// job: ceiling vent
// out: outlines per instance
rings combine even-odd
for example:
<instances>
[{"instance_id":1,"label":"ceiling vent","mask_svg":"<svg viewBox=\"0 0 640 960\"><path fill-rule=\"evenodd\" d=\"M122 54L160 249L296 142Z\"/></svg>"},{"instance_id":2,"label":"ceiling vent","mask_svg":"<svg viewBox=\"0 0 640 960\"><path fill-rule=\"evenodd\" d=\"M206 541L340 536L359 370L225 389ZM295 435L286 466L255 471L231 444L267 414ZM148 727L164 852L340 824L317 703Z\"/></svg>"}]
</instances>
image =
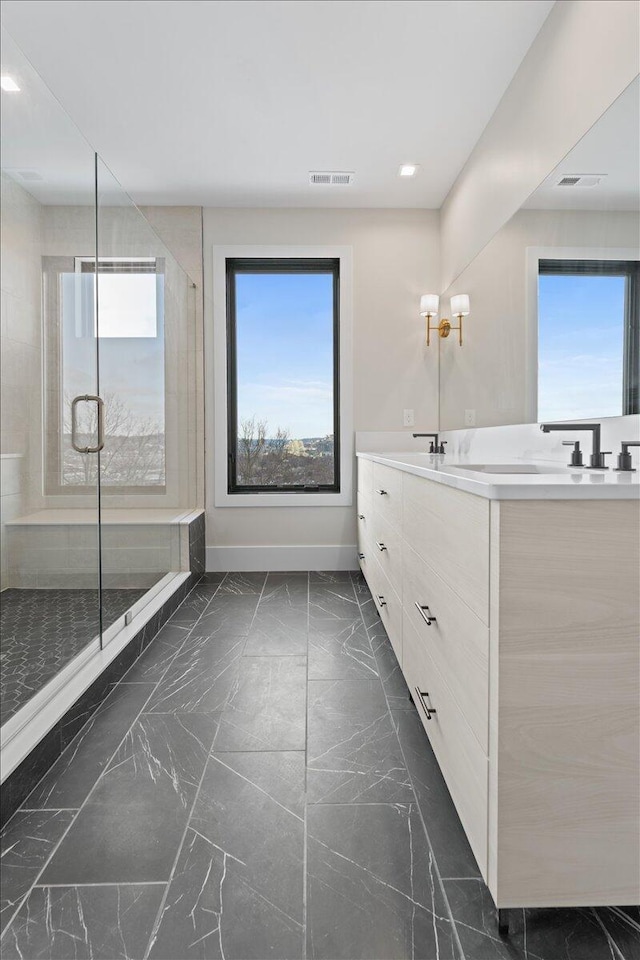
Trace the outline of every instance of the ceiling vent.
<instances>
[{"instance_id":1,"label":"ceiling vent","mask_svg":"<svg viewBox=\"0 0 640 960\"><path fill-rule=\"evenodd\" d=\"M602 175L564 175L557 181L556 186L565 187L593 187L599 184L600 182L606 175L600 174Z\"/></svg>"},{"instance_id":2,"label":"ceiling vent","mask_svg":"<svg viewBox=\"0 0 640 960\"><path fill-rule=\"evenodd\" d=\"M309 183L312 185L329 185L334 186L343 185L351 185L354 180L354 173L341 171L317 171L309 173Z\"/></svg>"}]
</instances>

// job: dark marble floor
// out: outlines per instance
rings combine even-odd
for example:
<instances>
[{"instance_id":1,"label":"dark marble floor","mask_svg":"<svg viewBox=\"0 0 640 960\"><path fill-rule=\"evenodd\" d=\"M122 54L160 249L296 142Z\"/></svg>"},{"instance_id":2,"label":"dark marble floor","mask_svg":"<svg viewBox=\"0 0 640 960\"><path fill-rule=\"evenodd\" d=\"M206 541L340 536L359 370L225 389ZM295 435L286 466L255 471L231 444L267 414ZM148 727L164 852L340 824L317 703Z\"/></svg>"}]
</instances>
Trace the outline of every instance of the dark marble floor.
<instances>
[{"instance_id":1,"label":"dark marble floor","mask_svg":"<svg viewBox=\"0 0 640 960\"><path fill-rule=\"evenodd\" d=\"M358 960L453 960L640 960L640 909L514 910L510 937L499 937L490 900L364 582L355 574L214 574L199 584L8 824L5 830L2 881L3 958L113 959L117 958L263 960Z\"/></svg>"},{"instance_id":2,"label":"dark marble floor","mask_svg":"<svg viewBox=\"0 0 640 960\"><path fill-rule=\"evenodd\" d=\"M0 596L0 723L4 723L82 649L99 634L98 588L96 590L78 589L6 589ZM102 591L103 603L103 627L109 626L144 594L145 590L107 589Z\"/></svg>"}]
</instances>

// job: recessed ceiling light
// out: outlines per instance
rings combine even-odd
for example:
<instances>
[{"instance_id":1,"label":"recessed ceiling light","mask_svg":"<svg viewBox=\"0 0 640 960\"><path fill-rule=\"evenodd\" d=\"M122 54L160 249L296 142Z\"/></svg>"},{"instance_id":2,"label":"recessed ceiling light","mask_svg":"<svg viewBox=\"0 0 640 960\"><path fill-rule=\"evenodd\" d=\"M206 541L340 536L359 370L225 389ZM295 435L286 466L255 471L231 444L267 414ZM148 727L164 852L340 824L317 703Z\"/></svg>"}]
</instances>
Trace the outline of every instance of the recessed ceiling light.
<instances>
[{"instance_id":1,"label":"recessed ceiling light","mask_svg":"<svg viewBox=\"0 0 640 960\"><path fill-rule=\"evenodd\" d=\"M411 177L415 175L418 169L418 166L414 164L402 164L399 169L399 175L403 177Z\"/></svg>"},{"instance_id":2,"label":"recessed ceiling light","mask_svg":"<svg viewBox=\"0 0 640 960\"><path fill-rule=\"evenodd\" d=\"M13 78L7 75L0 76L0 85L3 91L8 92L19 92L20 88Z\"/></svg>"}]
</instances>

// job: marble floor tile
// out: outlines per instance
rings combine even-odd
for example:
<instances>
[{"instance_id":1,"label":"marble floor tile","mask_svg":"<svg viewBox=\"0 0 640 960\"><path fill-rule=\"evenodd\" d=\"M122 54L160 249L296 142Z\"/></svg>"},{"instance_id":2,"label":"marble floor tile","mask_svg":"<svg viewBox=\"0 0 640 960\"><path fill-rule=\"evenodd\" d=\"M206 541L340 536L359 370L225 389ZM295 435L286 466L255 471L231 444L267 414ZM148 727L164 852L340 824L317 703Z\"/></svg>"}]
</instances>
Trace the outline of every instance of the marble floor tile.
<instances>
[{"instance_id":1,"label":"marble floor tile","mask_svg":"<svg viewBox=\"0 0 640 960\"><path fill-rule=\"evenodd\" d=\"M451 960L456 957L451 925L416 807L411 804L351 804L310 807L308 811L308 925L307 954L310 960L406 960Z\"/></svg>"},{"instance_id":2,"label":"marble floor tile","mask_svg":"<svg viewBox=\"0 0 640 960\"><path fill-rule=\"evenodd\" d=\"M625 960L640 960L640 905L630 907L606 907L596 908L595 912L599 920L603 925L607 933L620 951Z\"/></svg>"},{"instance_id":3,"label":"marble floor tile","mask_svg":"<svg viewBox=\"0 0 640 960\"><path fill-rule=\"evenodd\" d=\"M123 678L123 682L149 682L154 684L159 681L191 631L186 628L182 628L182 638L176 643L172 638L166 639L158 634L144 650Z\"/></svg>"},{"instance_id":4,"label":"marble floor tile","mask_svg":"<svg viewBox=\"0 0 640 960\"><path fill-rule=\"evenodd\" d=\"M309 680L331 679L365 679L379 676L376 663L368 636L361 618L342 621L313 619L309 635Z\"/></svg>"},{"instance_id":5,"label":"marble floor tile","mask_svg":"<svg viewBox=\"0 0 640 960\"><path fill-rule=\"evenodd\" d=\"M150 713L215 713L223 710L236 684L240 660L246 640L244 636L226 636L215 634L201 636L191 635L166 670L155 690L146 710Z\"/></svg>"},{"instance_id":6,"label":"marble floor tile","mask_svg":"<svg viewBox=\"0 0 640 960\"><path fill-rule=\"evenodd\" d=\"M310 803L337 803L412 802L414 796L395 731L388 712L380 680L309 681L308 728L308 799Z\"/></svg>"},{"instance_id":7,"label":"marble floor tile","mask_svg":"<svg viewBox=\"0 0 640 960\"><path fill-rule=\"evenodd\" d=\"M307 609L309 587L307 573L269 573L263 591L260 602L260 608L272 604Z\"/></svg>"},{"instance_id":8,"label":"marble floor tile","mask_svg":"<svg viewBox=\"0 0 640 960\"><path fill-rule=\"evenodd\" d=\"M145 950L164 891L164 885L110 886L35 888L31 893L2 939L2 960L117 960L143 960Z\"/></svg>"},{"instance_id":9,"label":"marble floor tile","mask_svg":"<svg viewBox=\"0 0 640 960\"><path fill-rule=\"evenodd\" d=\"M26 806L30 808L79 808L84 802L132 724L144 706L153 690L153 683L119 683L109 696L72 741L27 799Z\"/></svg>"},{"instance_id":10,"label":"marble floor tile","mask_svg":"<svg viewBox=\"0 0 640 960\"><path fill-rule=\"evenodd\" d=\"M303 607L280 601L265 603L261 600L248 635L245 651L245 656L306 656L308 637L308 617L306 599Z\"/></svg>"},{"instance_id":11,"label":"marble floor tile","mask_svg":"<svg viewBox=\"0 0 640 960\"><path fill-rule=\"evenodd\" d=\"M263 960L268 957L296 960L304 955L304 753L220 753L211 755L149 956L154 960L225 958L229 960Z\"/></svg>"},{"instance_id":12,"label":"marble floor tile","mask_svg":"<svg viewBox=\"0 0 640 960\"><path fill-rule=\"evenodd\" d=\"M183 626L194 627L213 599L217 591L217 585L213 591L205 585L198 584L188 595L172 616L170 622L172 626L179 625Z\"/></svg>"},{"instance_id":13,"label":"marble floor tile","mask_svg":"<svg viewBox=\"0 0 640 960\"><path fill-rule=\"evenodd\" d=\"M210 715L194 714L177 716L144 714L135 723L45 870L41 880L44 885L103 883L143 883L168 880L216 731L216 719Z\"/></svg>"},{"instance_id":14,"label":"marble floor tile","mask_svg":"<svg viewBox=\"0 0 640 960\"><path fill-rule=\"evenodd\" d=\"M336 619L340 620L360 618L360 610L351 581L346 581L333 584L322 584L311 583L309 589L309 614L311 623L316 619L324 620L329 619Z\"/></svg>"},{"instance_id":15,"label":"marble floor tile","mask_svg":"<svg viewBox=\"0 0 640 960\"><path fill-rule=\"evenodd\" d=\"M240 595L249 594L261 594L267 576L266 572L229 572L219 586L217 596L222 596L228 594Z\"/></svg>"},{"instance_id":16,"label":"marble floor tile","mask_svg":"<svg viewBox=\"0 0 640 960\"><path fill-rule=\"evenodd\" d=\"M415 707L409 710L394 711L393 718L416 796L442 877L469 878L480 877L480 871L437 762Z\"/></svg>"},{"instance_id":17,"label":"marble floor tile","mask_svg":"<svg viewBox=\"0 0 640 960\"><path fill-rule=\"evenodd\" d=\"M390 642L385 634L384 638L376 638L376 645L374 651L375 660L380 678L386 695L388 704L392 712L396 710L415 710L404 676Z\"/></svg>"},{"instance_id":18,"label":"marble floor tile","mask_svg":"<svg viewBox=\"0 0 640 960\"><path fill-rule=\"evenodd\" d=\"M351 571L347 570L341 571L309 571L309 584L323 584L346 583L350 582L352 578Z\"/></svg>"},{"instance_id":19,"label":"marble floor tile","mask_svg":"<svg viewBox=\"0 0 640 960\"><path fill-rule=\"evenodd\" d=\"M624 960L628 960L627 955L617 951L612 938L591 908L515 909L509 911L509 936L501 936L497 928L494 905L490 893L482 880L443 880L445 890L466 960Z\"/></svg>"},{"instance_id":20,"label":"marble floor tile","mask_svg":"<svg viewBox=\"0 0 640 960\"><path fill-rule=\"evenodd\" d=\"M0 863L0 929L3 930L24 897L27 893L75 815L75 811L67 810L18 811L5 827L0 840L2 851Z\"/></svg>"},{"instance_id":21,"label":"marble floor tile","mask_svg":"<svg viewBox=\"0 0 640 960\"><path fill-rule=\"evenodd\" d=\"M210 602L197 627L198 634L204 636L213 636L220 633L246 636L249 632L259 602L259 594L246 594L242 595L228 594L221 595L216 594Z\"/></svg>"},{"instance_id":22,"label":"marble floor tile","mask_svg":"<svg viewBox=\"0 0 640 960\"><path fill-rule=\"evenodd\" d=\"M221 716L219 729L215 742L215 751L266 750L303 750L305 746L306 712L306 657L242 657L239 669L237 684Z\"/></svg>"}]
</instances>

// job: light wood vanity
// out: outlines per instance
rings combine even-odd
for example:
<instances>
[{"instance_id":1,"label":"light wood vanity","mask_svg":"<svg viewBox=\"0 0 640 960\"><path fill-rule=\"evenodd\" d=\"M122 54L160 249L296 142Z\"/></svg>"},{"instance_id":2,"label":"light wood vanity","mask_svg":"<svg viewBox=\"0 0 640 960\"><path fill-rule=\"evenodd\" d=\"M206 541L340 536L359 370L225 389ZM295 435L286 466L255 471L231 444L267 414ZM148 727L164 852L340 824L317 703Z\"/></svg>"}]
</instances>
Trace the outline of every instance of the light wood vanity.
<instances>
[{"instance_id":1,"label":"light wood vanity","mask_svg":"<svg viewBox=\"0 0 640 960\"><path fill-rule=\"evenodd\" d=\"M360 563L485 880L498 907L636 904L640 901L640 504L637 499L492 499L434 481L361 454L358 459L358 519Z\"/></svg>"}]
</instances>

